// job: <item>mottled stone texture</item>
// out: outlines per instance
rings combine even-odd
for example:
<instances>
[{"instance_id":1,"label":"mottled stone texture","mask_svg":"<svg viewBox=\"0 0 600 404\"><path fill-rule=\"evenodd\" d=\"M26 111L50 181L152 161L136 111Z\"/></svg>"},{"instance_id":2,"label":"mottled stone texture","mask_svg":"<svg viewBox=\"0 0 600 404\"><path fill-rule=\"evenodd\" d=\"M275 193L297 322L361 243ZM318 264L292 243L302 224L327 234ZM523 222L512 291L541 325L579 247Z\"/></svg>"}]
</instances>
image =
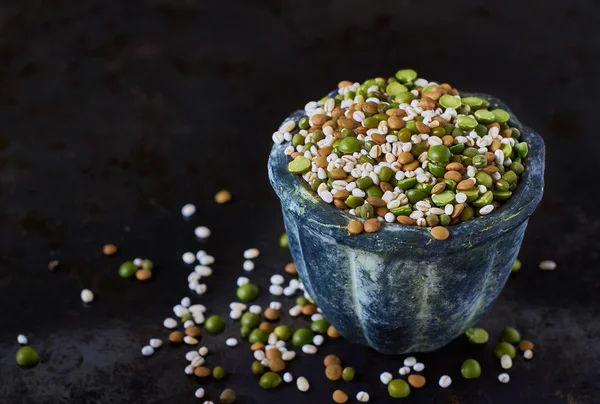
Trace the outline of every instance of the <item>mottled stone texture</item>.
<instances>
[{"instance_id":1,"label":"mottled stone texture","mask_svg":"<svg viewBox=\"0 0 600 404\"><path fill-rule=\"evenodd\" d=\"M507 203L491 215L451 227L451 238L445 241L433 240L428 229L394 224L383 225L377 234L349 235L345 229L352 216L324 203L297 177L287 171L288 157L283 154L283 145L273 147L269 161L269 175L272 185L280 199L292 255L308 292L322 309L328 320L350 341L370 346L380 352L394 354L434 350L443 346L477 322L493 303L503 287L520 248L528 219L541 199L543 191L544 145L540 136L513 119L512 125L517 126L530 147L530 154L525 163L527 168L516 191ZM482 94L474 94L489 100L492 104L508 110L498 99ZM298 119L301 113L297 111L290 119Z\"/></svg>"}]
</instances>

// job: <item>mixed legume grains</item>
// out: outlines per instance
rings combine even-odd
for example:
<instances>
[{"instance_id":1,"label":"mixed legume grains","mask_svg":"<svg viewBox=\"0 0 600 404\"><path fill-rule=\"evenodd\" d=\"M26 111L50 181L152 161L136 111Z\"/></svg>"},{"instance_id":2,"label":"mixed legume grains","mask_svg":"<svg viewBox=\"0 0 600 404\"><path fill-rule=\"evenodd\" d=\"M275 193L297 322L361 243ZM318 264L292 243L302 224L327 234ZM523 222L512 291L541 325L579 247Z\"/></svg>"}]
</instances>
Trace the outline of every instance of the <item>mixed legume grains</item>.
<instances>
[{"instance_id":1,"label":"mixed legume grains","mask_svg":"<svg viewBox=\"0 0 600 404\"><path fill-rule=\"evenodd\" d=\"M395 77L370 79L361 84L343 81L338 84L338 94L305 104L305 115L297 121L287 120L273 136L274 143L292 142L284 151L292 158L288 166L290 172L301 175L322 200L350 213L359 218L348 225L348 231L353 234L378 231L382 222L431 227L431 235L439 240L449 238L449 232L445 227L488 214L510 198L525 168L523 162L528 152L527 142L519 142L520 134L518 129L509 125L510 114L501 109L489 109L489 101L476 97L461 97L458 91L447 83L439 85L418 77L414 70L406 69L397 72Z\"/></svg>"}]
</instances>

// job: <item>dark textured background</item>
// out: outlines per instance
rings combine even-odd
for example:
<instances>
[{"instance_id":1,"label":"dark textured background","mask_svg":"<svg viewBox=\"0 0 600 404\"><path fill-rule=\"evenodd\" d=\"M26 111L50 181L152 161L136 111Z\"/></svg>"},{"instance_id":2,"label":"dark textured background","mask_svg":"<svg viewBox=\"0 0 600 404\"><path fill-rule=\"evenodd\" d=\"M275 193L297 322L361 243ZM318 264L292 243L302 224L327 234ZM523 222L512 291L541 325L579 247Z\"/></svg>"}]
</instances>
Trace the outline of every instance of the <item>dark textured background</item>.
<instances>
[{"instance_id":1,"label":"dark textured background","mask_svg":"<svg viewBox=\"0 0 600 404\"><path fill-rule=\"evenodd\" d=\"M597 124L600 25L594 1L497 2L391 1L370 2L309 0L281 2L274 0L227 2L188 0L70 1L48 0L15 2L0 9L0 403L193 403L197 382L183 373L185 347L163 347L151 358L141 358L140 349L151 336L167 337L162 321L188 292L181 252L201 248L193 236L193 227L206 223L214 233L204 247L217 258L207 295L193 300L207 304L212 312L227 315L241 268L243 249L256 245L263 252L251 277L266 288L270 274L281 271L289 256L276 245L283 227L278 203L268 184L265 166L273 132L287 113L330 90L341 79L361 80L411 66L427 77L447 81L462 89L493 93L508 103L524 123L540 131L547 144L546 194L529 227L521 254L524 267L520 276L510 279L496 306L482 321L495 339L503 325L513 324L538 346L533 361L516 360L508 386L495 379L500 370L488 347L472 347L461 338L435 354L420 355L430 384L409 399L415 403L592 403L600 401L599 294L598 262L600 245L594 173L600 167L591 150L600 148ZM264 393L248 371L252 355L242 346L226 349L221 342L238 331L231 324L221 337L205 337L202 343L216 348L208 364L223 364L232 373L228 379L206 387L212 400L226 385L237 389L240 403L327 403L334 388L341 386L353 397L361 388L371 393L371 402L391 402L377 378L382 370L397 371L401 358L386 357L342 341L325 344L316 357L302 356L291 364L291 373L308 376L313 388L304 395L291 386ZM116 271L120 260L149 256L158 266L149 285L118 278ZM323 377L322 356L334 351L360 373L353 385L330 382ZM24 371L15 364L16 335L24 332L43 357L41 365ZM460 361L470 356L482 360L483 378L467 382L459 376ZM230 205L218 206L211 199L219 188L229 188L236 198ZM185 202L195 202L199 209L193 220L185 223L178 211ZM549 274L536 268L541 259L556 259L559 269ZM101 246L108 241L120 246L118 257L102 257ZM86 286L97 294L90 306L82 305L78 293ZM452 388L441 390L435 383L443 372L454 377ZM50 273L46 263L56 257L62 266Z\"/></svg>"}]
</instances>

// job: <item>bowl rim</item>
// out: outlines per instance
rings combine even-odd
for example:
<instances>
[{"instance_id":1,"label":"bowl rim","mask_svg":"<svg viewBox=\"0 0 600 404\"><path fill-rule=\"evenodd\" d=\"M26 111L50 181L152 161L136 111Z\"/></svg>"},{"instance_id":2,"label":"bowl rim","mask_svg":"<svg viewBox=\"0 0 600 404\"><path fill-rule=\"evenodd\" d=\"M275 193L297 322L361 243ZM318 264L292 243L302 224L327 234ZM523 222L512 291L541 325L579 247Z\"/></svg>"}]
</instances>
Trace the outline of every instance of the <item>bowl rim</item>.
<instances>
[{"instance_id":1,"label":"bowl rim","mask_svg":"<svg viewBox=\"0 0 600 404\"><path fill-rule=\"evenodd\" d=\"M424 247L433 243L442 243L456 246L457 243L466 247L472 246L508 231L524 222L533 212L542 198L544 186L545 147L542 137L532 129L522 124L506 104L496 97L487 94L475 92L464 92L463 96L475 96L488 100L491 107L504 109L511 115L510 125L519 129L521 133L521 139L527 141L530 150L525 161L526 170L521 176L518 186L509 200L491 214L451 226L447 226L451 233L451 237L443 242L432 238L429 227L408 226L397 223L383 223L379 231L371 234L350 235L345 231L331 232L333 228L344 228L352 220L357 218L348 213L322 201L301 177L287 171L288 156L283 153L289 142L273 145L269 158L269 177L272 186L279 198L283 200L286 194L296 199L298 203L292 203L286 197L282 209L301 210L309 205L313 215L308 222L322 225L331 236L342 235L343 239L335 237L339 242L345 240L352 245L354 240L365 240L376 249L383 249L391 247L388 243ZM298 121L304 114L304 110L297 110L285 119L283 123L291 120Z\"/></svg>"}]
</instances>

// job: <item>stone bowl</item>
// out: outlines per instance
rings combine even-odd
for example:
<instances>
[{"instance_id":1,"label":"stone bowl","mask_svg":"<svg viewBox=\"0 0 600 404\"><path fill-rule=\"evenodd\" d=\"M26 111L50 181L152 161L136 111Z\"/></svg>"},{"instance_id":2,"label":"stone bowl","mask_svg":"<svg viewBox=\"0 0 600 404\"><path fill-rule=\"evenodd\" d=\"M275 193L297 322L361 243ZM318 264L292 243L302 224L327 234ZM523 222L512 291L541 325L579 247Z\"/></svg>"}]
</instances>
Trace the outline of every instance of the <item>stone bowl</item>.
<instances>
[{"instance_id":1,"label":"stone bowl","mask_svg":"<svg viewBox=\"0 0 600 404\"><path fill-rule=\"evenodd\" d=\"M291 253L306 290L332 325L349 341L367 346L386 354L433 351L447 344L477 322L493 303L504 286L520 248L529 218L542 198L545 150L542 138L532 130L522 125L505 104L490 95L470 94L489 100L491 108L503 108L511 114L511 126L518 128L529 146L529 154L524 162L526 169L515 192L507 202L489 215L449 227L452 236L444 241L433 240L428 228L383 223L379 233L351 235L345 229L354 216L322 201L303 179L286 170L290 158L283 153L286 143L273 146L268 163L268 171L271 184L280 200ZM298 121L304 112L298 111L286 119Z\"/></svg>"}]
</instances>

